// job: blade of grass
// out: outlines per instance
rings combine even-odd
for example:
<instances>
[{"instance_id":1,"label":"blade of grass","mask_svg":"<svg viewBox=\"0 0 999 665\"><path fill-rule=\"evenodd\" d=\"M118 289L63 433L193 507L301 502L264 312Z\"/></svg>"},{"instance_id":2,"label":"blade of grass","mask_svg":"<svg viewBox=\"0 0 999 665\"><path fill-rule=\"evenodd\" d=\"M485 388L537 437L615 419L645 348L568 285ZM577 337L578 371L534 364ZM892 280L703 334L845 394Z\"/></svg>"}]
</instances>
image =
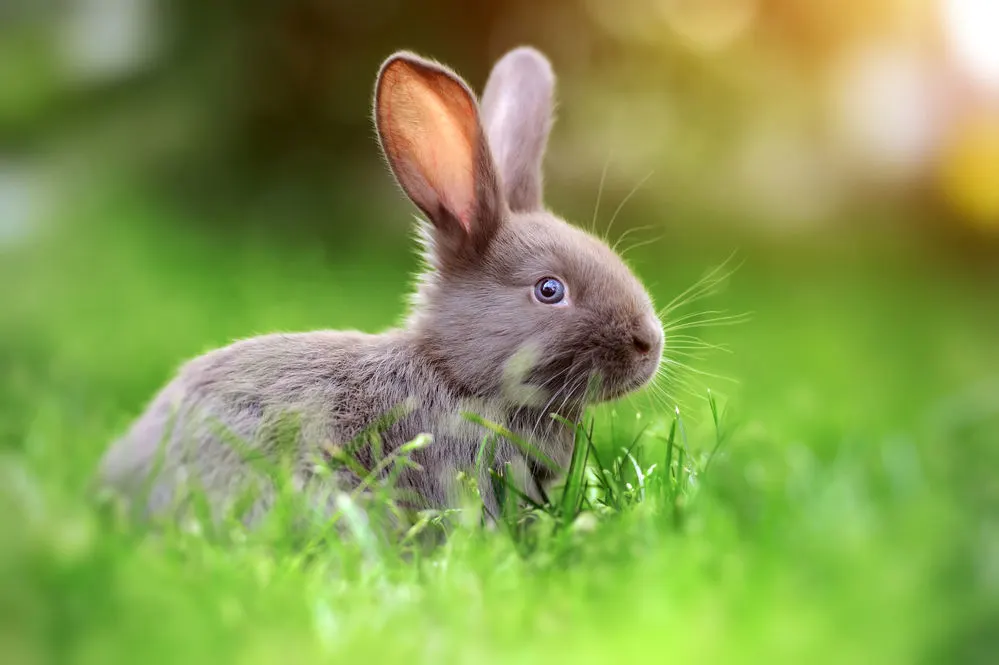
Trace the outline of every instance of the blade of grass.
<instances>
[{"instance_id":1,"label":"blade of grass","mask_svg":"<svg viewBox=\"0 0 999 665\"><path fill-rule=\"evenodd\" d=\"M589 447L587 443L585 430L579 422L575 424L556 414L552 414L554 418L566 425L573 428L574 436L573 452L563 489L561 500L561 515L565 524L571 523L578 513L585 486L584 479L585 468L588 461Z\"/></svg>"},{"instance_id":2,"label":"blade of grass","mask_svg":"<svg viewBox=\"0 0 999 665\"><path fill-rule=\"evenodd\" d=\"M523 452L531 456L544 465L550 470L556 472L560 471L559 465L553 459L538 448L515 433L500 425L487 420L478 415L471 412L463 412L463 417L485 428L517 445Z\"/></svg>"},{"instance_id":3,"label":"blade of grass","mask_svg":"<svg viewBox=\"0 0 999 665\"><path fill-rule=\"evenodd\" d=\"M538 503L521 490L515 486L505 474L498 473L495 469L489 469L490 475L501 483L523 501L533 508L543 512L547 512L544 506Z\"/></svg>"}]
</instances>

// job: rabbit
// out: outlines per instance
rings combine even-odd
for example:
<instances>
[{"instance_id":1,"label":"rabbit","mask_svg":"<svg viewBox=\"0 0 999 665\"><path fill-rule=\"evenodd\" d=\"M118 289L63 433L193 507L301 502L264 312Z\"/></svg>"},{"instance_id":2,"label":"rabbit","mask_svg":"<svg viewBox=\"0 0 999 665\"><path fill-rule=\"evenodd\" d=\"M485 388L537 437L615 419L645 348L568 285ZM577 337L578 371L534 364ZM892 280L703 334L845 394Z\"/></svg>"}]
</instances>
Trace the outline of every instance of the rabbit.
<instances>
[{"instance_id":1,"label":"rabbit","mask_svg":"<svg viewBox=\"0 0 999 665\"><path fill-rule=\"evenodd\" d=\"M180 489L191 480L201 487L212 510L223 511L248 484L257 483L252 459L278 455L274 413L296 413L301 427L290 448L297 489L349 490L360 482L356 473L317 474L315 463L330 446L345 446L395 408L401 415L386 425L380 439L386 455L424 433L431 443L412 451L413 464L395 480L416 508L454 508L458 473L477 478L484 513L494 519L502 509L487 469L508 470L511 482L535 502L571 460L575 423L589 404L615 399L642 387L655 377L662 355L665 335L648 292L624 262L604 241L546 211L542 198L542 162L553 121L555 78L548 58L531 46L510 50L493 66L480 105L468 85L449 68L408 51L395 52L380 67L373 95L374 123L383 155L399 187L420 212L418 234L425 262L402 325L381 334L335 331L270 334L238 341L187 362L101 460L99 476L107 486L142 504L143 515L159 514L179 500ZM554 465L546 465L507 438L494 442L491 465L475 465L489 428L465 413L474 413L527 441ZM274 502L275 486L267 479L252 486L260 493L245 519L254 525ZM357 450L357 461L367 470L376 464L370 446ZM248 451L229 441L216 424L241 440Z\"/></svg>"}]
</instances>

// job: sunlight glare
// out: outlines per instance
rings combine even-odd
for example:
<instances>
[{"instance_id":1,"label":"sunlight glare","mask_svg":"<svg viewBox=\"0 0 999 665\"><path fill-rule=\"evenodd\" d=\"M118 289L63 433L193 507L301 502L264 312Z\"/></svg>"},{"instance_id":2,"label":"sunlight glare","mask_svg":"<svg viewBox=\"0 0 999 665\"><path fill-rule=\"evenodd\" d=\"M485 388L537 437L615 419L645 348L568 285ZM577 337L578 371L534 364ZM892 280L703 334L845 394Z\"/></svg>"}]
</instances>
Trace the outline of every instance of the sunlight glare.
<instances>
[{"instance_id":1,"label":"sunlight glare","mask_svg":"<svg viewBox=\"0 0 999 665\"><path fill-rule=\"evenodd\" d=\"M950 44L955 56L969 74L993 86L999 87L999 0L944 0L943 10L945 26Z\"/></svg>"}]
</instances>

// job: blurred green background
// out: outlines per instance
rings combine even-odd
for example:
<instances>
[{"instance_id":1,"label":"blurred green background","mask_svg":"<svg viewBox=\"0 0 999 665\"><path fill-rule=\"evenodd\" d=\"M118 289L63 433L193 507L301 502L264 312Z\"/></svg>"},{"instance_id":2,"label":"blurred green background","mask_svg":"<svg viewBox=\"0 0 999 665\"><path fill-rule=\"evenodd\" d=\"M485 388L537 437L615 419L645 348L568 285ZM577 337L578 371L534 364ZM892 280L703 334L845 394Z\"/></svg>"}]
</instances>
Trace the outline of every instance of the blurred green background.
<instances>
[{"instance_id":1,"label":"blurred green background","mask_svg":"<svg viewBox=\"0 0 999 665\"><path fill-rule=\"evenodd\" d=\"M380 160L370 118L370 96L378 64L396 48L411 49L449 64L480 90L494 60L511 47L528 43L548 53L559 77L559 115L546 160L548 203L560 215L618 240L658 301L665 303L732 254L739 266L725 289L697 307L753 314L748 323L699 331L705 340L731 348L693 361L688 384L670 389L694 422L704 421L704 389L724 395L742 433L725 469L736 513L757 521L725 548L758 548L759 586L739 593L709 574L645 602L676 603L694 613L692 633L673 627L677 656L695 655L717 619L734 637L710 652L723 663L741 658L849 654L894 662L990 662L999 623L999 8L994 0L505 0L494 2L371 0L6 0L0 7L0 423L6 514L0 637L20 662L110 662L100 655L152 656L127 618L134 607L190 611L197 603L126 591L130 583L200 591L196 579L162 571L159 560L115 564L90 537L73 531L94 465L105 447L185 358L240 337L277 330L354 327L375 332L400 320L415 258L410 241L411 211ZM194 628L177 619L159 637L198 635L190 652L235 659L226 629ZM740 611L775 630L749 635L704 609L704 594L730 593ZM518 605L481 620L490 626L532 623L537 608ZM676 405L642 394L614 409L668 415ZM399 636L349 653L387 656L419 649ZM442 629L441 653L468 657L475 639ZM111 576L119 586L96 614L83 610ZM247 609L243 631L270 617L276 636L287 628L274 617ZM801 629L803 607L824 618L829 632ZM97 645L116 622L122 622L120 650ZM890 490L854 484L854 472L880 477ZM666 566L701 559L663 547ZM217 574L214 564L187 562L194 571ZM260 643L260 662L281 652ZM367 611L389 611L365 595Z\"/></svg>"}]
</instances>

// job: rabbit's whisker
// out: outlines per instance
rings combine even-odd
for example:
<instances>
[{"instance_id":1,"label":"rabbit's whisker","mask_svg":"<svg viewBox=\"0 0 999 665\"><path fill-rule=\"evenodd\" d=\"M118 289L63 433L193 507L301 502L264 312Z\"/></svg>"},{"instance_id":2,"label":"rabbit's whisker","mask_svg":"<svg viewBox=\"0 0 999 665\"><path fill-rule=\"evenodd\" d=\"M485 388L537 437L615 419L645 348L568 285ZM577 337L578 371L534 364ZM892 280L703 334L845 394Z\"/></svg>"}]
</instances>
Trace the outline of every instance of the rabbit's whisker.
<instances>
[{"instance_id":1,"label":"rabbit's whisker","mask_svg":"<svg viewBox=\"0 0 999 665\"><path fill-rule=\"evenodd\" d=\"M603 166L600 180L590 227L591 232L595 233L602 196L602 192L604 187L608 168L610 161L610 151L608 151L608 155Z\"/></svg>"},{"instance_id":2,"label":"rabbit's whisker","mask_svg":"<svg viewBox=\"0 0 999 665\"><path fill-rule=\"evenodd\" d=\"M619 214L627 203L639 190L653 175L655 171L651 171L637 183L621 201L615 210L605 230L605 236L609 237L614 223Z\"/></svg>"},{"instance_id":3,"label":"rabbit's whisker","mask_svg":"<svg viewBox=\"0 0 999 665\"><path fill-rule=\"evenodd\" d=\"M737 379L698 369L680 361L672 359L666 359L667 362L687 372L716 379L736 383L740 383Z\"/></svg>"},{"instance_id":4,"label":"rabbit's whisker","mask_svg":"<svg viewBox=\"0 0 999 665\"><path fill-rule=\"evenodd\" d=\"M663 317L675 310L703 299L717 293L725 282L730 278L741 265L728 267L736 254L733 253L721 263L712 269L689 287L676 296L664 307L659 311L659 315Z\"/></svg>"},{"instance_id":5,"label":"rabbit's whisker","mask_svg":"<svg viewBox=\"0 0 999 665\"><path fill-rule=\"evenodd\" d=\"M678 324L674 323L668 324L664 326L664 332L667 334L677 331L713 326L720 326L735 325L748 322L751 318L751 313L743 313L732 315L722 315L714 317L702 319L692 319L687 322Z\"/></svg>"},{"instance_id":6,"label":"rabbit's whisker","mask_svg":"<svg viewBox=\"0 0 999 665\"><path fill-rule=\"evenodd\" d=\"M650 245L659 242L664 237L661 233L660 235L641 241L639 241L621 250L620 254L623 258L629 252L644 246Z\"/></svg>"},{"instance_id":7,"label":"rabbit's whisker","mask_svg":"<svg viewBox=\"0 0 999 665\"><path fill-rule=\"evenodd\" d=\"M552 400L546 406L539 415L531 431L530 440L533 440L536 432L541 423L548 417L550 413L559 413L564 408L575 391L578 390L582 383L588 380L588 375L585 373L575 379L570 387L567 388L568 381L564 382L562 390L556 393ZM561 392L564 396L563 400L558 408L551 412L547 410ZM569 369L573 369L576 365L571 365Z\"/></svg>"},{"instance_id":8,"label":"rabbit's whisker","mask_svg":"<svg viewBox=\"0 0 999 665\"><path fill-rule=\"evenodd\" d=\"M568 372L572 369L572 365L569 365L554 374L537 387L537 391L544 391L545 387L568 374ZM529 408L531 405L524 403L519 406L510 417L511 423L515 422L519 415ZM546 409L558 395L558 391L553 391L545 407Z\"/></svg>"}]
</instances>

